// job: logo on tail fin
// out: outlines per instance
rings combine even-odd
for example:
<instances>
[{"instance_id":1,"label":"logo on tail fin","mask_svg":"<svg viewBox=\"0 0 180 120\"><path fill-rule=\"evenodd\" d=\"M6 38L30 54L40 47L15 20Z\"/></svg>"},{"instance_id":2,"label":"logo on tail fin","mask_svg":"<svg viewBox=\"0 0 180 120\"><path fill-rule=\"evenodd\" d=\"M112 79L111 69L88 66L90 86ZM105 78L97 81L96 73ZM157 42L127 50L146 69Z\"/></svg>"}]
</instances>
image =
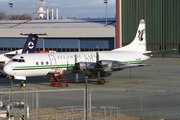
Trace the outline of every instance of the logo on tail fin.
<instances>
[{"instance_id":1,"label":"logo on tail fin","mask_svg":"<svg viewBox=\"0 0 180 120\"><path fill-rule=\"evenodd\" d=\"M138 34L139 41L142 41L143 39L143 34L145 33L145 29L141 30L142 31L138 30L138 32L139 36Z\"/></svg>"},{"instance_id":2,"label":"logo on tail fin","mask_svg":"<svg viewBox=\"0 0 180 120\"><path fill-rule=\"evenodd\" d=\"M41 34L35 34L29 33L31 34L25 34L21 33L20 35L28 35L28 37L25 44L23 49L22 52L23 53L28 53L26 52L30 53L34 53L35 51L38 38L38 35L47 35L47 33Z\"/></svg>"},{"instance_id":3,"label":"logo on tail fin","mask_svg":"<svg viewBox=\"0 0 180 120\"><path fill-rule=\"evenodd\" d=\"M34 47L34 44L31 40L28 44L28 48L31 49L35 48Z\"/></svg>"}]
</instances>

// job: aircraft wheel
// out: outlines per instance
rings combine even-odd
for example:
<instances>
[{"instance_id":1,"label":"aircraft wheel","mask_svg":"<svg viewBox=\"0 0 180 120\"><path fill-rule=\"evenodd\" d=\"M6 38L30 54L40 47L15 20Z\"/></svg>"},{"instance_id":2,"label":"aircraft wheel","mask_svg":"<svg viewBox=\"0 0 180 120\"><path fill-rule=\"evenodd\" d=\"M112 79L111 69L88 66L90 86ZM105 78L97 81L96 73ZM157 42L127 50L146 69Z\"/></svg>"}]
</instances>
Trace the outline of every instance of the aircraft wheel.
<instances>
[{"instance_id":1,"label":"aircraft wheel","mask_svg":"<svg viewBox=\"0 0 180 120\"><path fill-rule=\"evenodd\" d=\"M105 83L105 79L103 77L100 81L100 85L104 85Z\"/></svg>"},{"instance_id":2,"label":"aircraft wheel","mask_svg":"<svg viewBox=\"0 0 180 120\"><path fill-rule=\"evenodd\" d=\"M97 81L97 84L100 84L100 81Z\"/></svg>"},{"instance_id":3,"label":"aircraft wheel","mask_svg":"<svg viewBox=\"0 0 180 120\"><path fill-rule=\"evenodd\" d=\"M19 84L21 85L18 87L23 88L27 87L25 83L23 82Z\"/></svg>"}]
</instances>

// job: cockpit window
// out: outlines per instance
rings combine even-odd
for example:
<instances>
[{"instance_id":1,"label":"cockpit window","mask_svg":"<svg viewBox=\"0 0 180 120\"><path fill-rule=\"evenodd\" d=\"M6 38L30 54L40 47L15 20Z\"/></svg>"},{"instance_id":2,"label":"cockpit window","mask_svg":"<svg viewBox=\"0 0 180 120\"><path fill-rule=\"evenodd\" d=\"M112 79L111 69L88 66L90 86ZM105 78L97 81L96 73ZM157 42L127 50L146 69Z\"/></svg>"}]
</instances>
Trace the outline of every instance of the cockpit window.
<instances>
[{"instance_id":1,"label":"cockpit window","mask_svg":"<svg viewBox=\"0 0 180 120\"><path fill-rule=\"evenodd\" d=\"M20 59L12 59L12 62L24 62L26 61L22 58Z\"/></svg>"},{"instance_id":2,"label":"cockpit window","mask_svg":"<svg viewBox=\"0 0 180 120\"><path fill-rule=\"evenodd\" d=\"M18 59L12 59L12 62L18 62Z\"/></svg>"}]
</instances>

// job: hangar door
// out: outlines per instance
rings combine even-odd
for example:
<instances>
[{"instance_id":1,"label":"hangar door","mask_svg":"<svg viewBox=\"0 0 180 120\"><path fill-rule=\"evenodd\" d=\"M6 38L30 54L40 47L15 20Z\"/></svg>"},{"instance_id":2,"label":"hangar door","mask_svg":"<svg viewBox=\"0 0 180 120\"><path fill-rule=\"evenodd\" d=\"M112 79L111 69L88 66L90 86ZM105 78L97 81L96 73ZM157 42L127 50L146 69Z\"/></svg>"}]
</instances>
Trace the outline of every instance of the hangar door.
<instances>
[{"instance_id":1,"label":"hangar door","mask_svg":"<svg viewBox=\"0 0 180 120\"><path fill-rule=\"evenodd\" d=\"M73 38L44 38L44 43L46 48L78 48L79 46L79 39Z\"/></svg>"}]
</instances>

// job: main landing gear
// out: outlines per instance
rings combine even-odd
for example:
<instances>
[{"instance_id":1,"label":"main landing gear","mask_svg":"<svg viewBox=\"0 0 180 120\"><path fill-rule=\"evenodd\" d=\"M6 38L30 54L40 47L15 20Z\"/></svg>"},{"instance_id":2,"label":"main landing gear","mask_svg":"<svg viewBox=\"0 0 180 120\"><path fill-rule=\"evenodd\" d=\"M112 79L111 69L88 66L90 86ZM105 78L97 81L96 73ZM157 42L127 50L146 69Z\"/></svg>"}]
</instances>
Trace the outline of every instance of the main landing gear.
<instances>
[{"instance_id":1,"label":"main landing gear","mask_svg":"<svg viewBox=\"0 0 180 120\"><path fill-rule=\"evenodd\" d=\"M97 84L104 85L105 83L105 79L102 77L101 76L99 80L97 77Z\"/></svg>"},{"instance_id":2,"label":"main landing gear","mask_svg":"<svg viewBox=\"0 0 180 120\"><path fill-rule=\"evenodd\" d=\"M23 88L27 87L25 83L24 84L24 80L21 80L22 84L21 82L19 88Z\"/></svg>"}]
</instances>

